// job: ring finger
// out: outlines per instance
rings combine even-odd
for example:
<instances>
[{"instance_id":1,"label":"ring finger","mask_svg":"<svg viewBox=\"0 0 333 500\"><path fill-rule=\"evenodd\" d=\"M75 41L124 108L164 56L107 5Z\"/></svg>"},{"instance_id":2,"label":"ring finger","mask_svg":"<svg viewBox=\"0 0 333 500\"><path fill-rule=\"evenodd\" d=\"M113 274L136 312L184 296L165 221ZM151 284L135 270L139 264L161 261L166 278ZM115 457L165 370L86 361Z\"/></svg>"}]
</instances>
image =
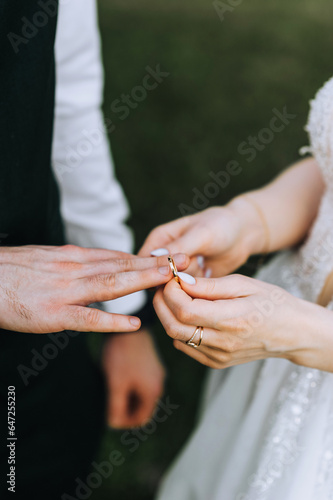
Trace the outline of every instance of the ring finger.
<instances>
[{"instance_id":1,"label":"ring finger","mask_svg":"<svg viewBox=\"0 0 333 500\"><path fill-rule=\"evenodd\" d=\"M190 340L196 330L195 327L181 323L177 319L164 301L163 290L161 289L156 292L154 299L154 308L167 334L175 340L178 340L185 343ZM206 346L215 349L223 349L223 339L224 335L223 332L208 328L204 328L203 336L201 346ZM198 330L197 334L193 340L197 344L200 338L200 333Z\"/></svg>"}]
</instances>

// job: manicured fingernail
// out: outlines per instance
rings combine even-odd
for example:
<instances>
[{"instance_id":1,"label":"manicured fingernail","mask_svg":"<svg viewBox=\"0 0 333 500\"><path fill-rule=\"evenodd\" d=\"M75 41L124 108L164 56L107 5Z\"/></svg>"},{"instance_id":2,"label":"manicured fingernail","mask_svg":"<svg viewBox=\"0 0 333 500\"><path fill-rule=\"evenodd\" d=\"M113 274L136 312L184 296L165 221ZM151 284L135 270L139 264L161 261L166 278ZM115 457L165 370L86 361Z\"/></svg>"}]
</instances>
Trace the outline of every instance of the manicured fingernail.
<instances>
[{"instance_id":1,"label":"manicured fingernail","mask_svg":"<svg viewBox=\"0 0 333 500\"><path fill-rule=\"evenodd\" d=\"M131 317L130 320L129 320L132 325L137 328L138 327L141 325L141 322L139 318L135 317Z\"/></svg>"},{"instance_id":2,"label":"manicured fingernail","mask_svg":"<svg viewBox=\"0 0 333 500\"><path fill-rule=\"evenodd\" d=\"M212 275L212 271L211 269L207 269L205 273L205 278L210 278Z\"/></svg>"},{"instance_id":3,"label":"manicured fingernail","mask_svg":"<svg viewBox=\"0 0 333 500\"><path fill-rule=\"evenodd\" d=\"M151 252L151 256L158 257L166 255L169 255L169 251L167 249L163 248L159 248L159 249L154 250Z\"/></svg>"},{"instance_id":4,"label":"manicured fingernail","mask_svg":"<svg viewBox=\"0 0 333 500\"><path fill-rule=\"evenodd\" d=\"M162 275L166 276L170 273L170 269L171 270L169 266L163 266L158 269L159 271Z\"/></svg>"},{"instance_id":5,"label":"manicured fingernail","mask_svg":"<svg viewBox=\"0 0 333 500\"><path fill-rule=\"evenodd\" d=\"M198 266L202 269L204 269L205 265L204 258L202 255L198 255L200 256L197 256L197 260Z\"/></svg>"},{"instance_id":6,"label":"manicured fingernail","mask_svg":"<svg viewBox=\"0 0 333 500\"><path fill-rule=\"evenodd\" d=\"M178 272L178 275L181 280L188 284L192 285L196 284L196 281L194 277L186 273L182 272Z\"/></svg>"}]
</instances>

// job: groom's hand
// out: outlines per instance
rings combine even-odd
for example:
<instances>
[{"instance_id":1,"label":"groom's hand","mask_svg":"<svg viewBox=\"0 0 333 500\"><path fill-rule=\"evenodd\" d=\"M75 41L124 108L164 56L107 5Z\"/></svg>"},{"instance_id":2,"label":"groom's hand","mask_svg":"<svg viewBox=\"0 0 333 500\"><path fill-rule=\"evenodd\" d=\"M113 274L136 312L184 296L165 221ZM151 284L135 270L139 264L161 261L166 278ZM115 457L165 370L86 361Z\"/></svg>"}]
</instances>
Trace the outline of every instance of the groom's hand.
<instances>
[{"instance_id":1,"label":"groom's hand","mask_svg":"<svg viewBox=\"0 0 333 500\"><path fill-rule=\"evenodd\" d=\"M156 352L151 336L147 330L142 329L139 333L110 336L103 349L103 367L106 379L107 389L107 416L108 424L114 428L128 428L142 426L152 417L158 400L162 395L165 376L165 372Z\"/></svg>"},{"instance_id":2,"label":"groom's hand","mask_svg":"<svg viewBox=\"0 0 333 500\"><path fill-rule=\"evenodd\" d=\"M69 245L63 247L31 246L0 248L0 328L19 332L46 333L70 330L89 332L130 332L140 329L140 322L138 318L107 313L87 306L96 302L108 301L140 290L159 286L170 280L171 274L166 257L154 258L140 258L121 252L98 249L87 249ZM184 255L179 255L174 257L180 269L188 267L188 258Z\"/></svg>"}]
</instances>

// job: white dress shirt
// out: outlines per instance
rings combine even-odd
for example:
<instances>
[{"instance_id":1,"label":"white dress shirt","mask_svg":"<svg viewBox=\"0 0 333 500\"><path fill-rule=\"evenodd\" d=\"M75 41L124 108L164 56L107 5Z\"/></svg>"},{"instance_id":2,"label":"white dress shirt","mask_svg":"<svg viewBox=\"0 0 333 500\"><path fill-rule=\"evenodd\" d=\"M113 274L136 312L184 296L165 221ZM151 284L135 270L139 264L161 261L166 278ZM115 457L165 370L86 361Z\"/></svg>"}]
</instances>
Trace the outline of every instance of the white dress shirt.
<instances>
[{"instance_id":1,"label":"white dress shirt","mask_svg":"<svg viewBox=\"0 0 333 500\"><path fill-rule=\"evenodd\" d=\"M99 33L95 0L61 0L59 4L59 14L55 48L56 58L56 97L53 154L53 169L60 189L61 201L61 212L64 223L67 242L84 247L93 247L113 249L128 252L133 252L133 236L125 221L129 214L129 208L121 187L116 179L101 109L103 90L103 70L101 61ZM146 300L144 291L129 296L104 303L104 309L110 312L130 314L140 309Z\"/></svg>"}]
</instances>

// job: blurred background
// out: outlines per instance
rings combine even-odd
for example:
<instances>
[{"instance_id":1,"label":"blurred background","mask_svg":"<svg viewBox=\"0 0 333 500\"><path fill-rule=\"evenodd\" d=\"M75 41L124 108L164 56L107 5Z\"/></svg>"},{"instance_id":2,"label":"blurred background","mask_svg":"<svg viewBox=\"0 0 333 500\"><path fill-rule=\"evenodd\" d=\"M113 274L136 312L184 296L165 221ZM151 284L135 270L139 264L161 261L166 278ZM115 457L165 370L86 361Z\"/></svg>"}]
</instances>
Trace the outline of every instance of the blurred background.
<instances>
[{"instance_id":1,"label":"blurred background","mask_svg":"<svg viewBox=\"0 0 333 500\"><path fill-rule=\"evenodd\" d=\"M157 225L198 209L224 203L240 192L257 187L267 182L288 165L299 158L298 149L307 143L305 128L310 100L326 80L333 75L332 55L333 41L331 0L229 0L217 2L202 0L98 0L106 77L104 113L116 128L109 134L118 177L123 185L132 209L131 224L136 234L138 249L151 229ZM112 449L120 451L126 459L91 497L96 500L117 499L151 500L161 477L194 428L205 370L172 348L171 342L156 322L155 337L169 374L165 393L177 407L166 420L141 431L139 435L110 431L105 436L97 461L105 460ZM239 163L240 172L222 186L208 187L214 173L225 178L226 167L231 160ZM285 106L288 113L294 115L278 134L267 131L276 110L282 113ZM139 89L146 75L159 66L164 75L154 89L146 91ZM242 271L252 275L257 264L253 260ZM250 153L249 137L258 138ZM128 104L123 104L124 95L130 95Z\"/></svg>"}]
</instances>

